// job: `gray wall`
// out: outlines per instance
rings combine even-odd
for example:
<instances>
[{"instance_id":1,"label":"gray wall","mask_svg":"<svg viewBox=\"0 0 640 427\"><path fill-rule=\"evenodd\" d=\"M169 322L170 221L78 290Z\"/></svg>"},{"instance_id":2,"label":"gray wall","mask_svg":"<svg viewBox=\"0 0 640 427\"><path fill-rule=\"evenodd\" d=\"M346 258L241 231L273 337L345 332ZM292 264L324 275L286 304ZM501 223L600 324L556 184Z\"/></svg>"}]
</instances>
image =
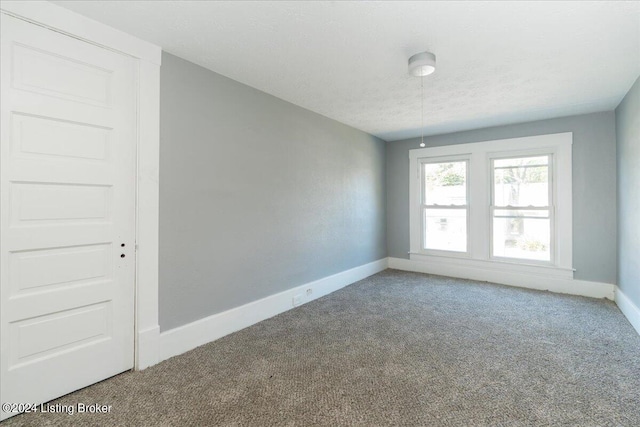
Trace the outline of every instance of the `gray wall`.
<instances>
[{"instance_id":1,"label":"gray wall","mask_svg":"<svg viewBox=\"0 0 640 427\"><path fill-rule=\"evenodd\" d=\"M369 135L229 79L169 54L163 53L161 73L160 150L160 328L164 331L308 282L386 257L385 182L385 142Z\"/></svg>"},{"instance_id":2,"label":"gray wall","mask_svg":"<svg viewBox=\"0 0 640 427\"><path fill-rule=\"evenodd\" d=\"M428 147L565 132L573 132L573 262L576 278L585 280L612 283L616 282L616 166L616 133L614 111L568 117L440 135L425 138ZM408 258L409 242L409 149L418 148L419 139L387 142L387 249L390 257Z\"/></svg>"},{"instance_id":3,"label":"gray wall","mask_svg":"<svg viewBox=\"0 0 640 427\"><path fill-rule=\"evenodd\" d=\"M618 285L624 293L634 302L636 306L640 307L640 162L640 76L616 110L617 155L618 205Z\"/></svg>"}]
</instances>

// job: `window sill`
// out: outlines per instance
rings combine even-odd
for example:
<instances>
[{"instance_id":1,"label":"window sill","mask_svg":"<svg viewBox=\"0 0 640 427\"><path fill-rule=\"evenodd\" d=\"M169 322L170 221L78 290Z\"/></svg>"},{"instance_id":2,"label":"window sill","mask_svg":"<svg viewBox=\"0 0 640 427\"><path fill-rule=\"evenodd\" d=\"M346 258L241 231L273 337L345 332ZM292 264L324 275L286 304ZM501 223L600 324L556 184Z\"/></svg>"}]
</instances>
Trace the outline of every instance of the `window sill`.
<instances>
[{"instance_id":1,"label":"window sill","mask_svg":"<svg viewBox=\"0 0 640 427\"><path fill-rule=\"evenodd\" d=\"M477 259L438 255L433 255L413 252L409 252L410 260L422 262L443 267L460 268L479 270L496 273L511 273L535 275L547 277L567 279L573 279L574 269L548 265L541 265L517 263L510 261L484 260Z\"/></svg>"}]
</instances>

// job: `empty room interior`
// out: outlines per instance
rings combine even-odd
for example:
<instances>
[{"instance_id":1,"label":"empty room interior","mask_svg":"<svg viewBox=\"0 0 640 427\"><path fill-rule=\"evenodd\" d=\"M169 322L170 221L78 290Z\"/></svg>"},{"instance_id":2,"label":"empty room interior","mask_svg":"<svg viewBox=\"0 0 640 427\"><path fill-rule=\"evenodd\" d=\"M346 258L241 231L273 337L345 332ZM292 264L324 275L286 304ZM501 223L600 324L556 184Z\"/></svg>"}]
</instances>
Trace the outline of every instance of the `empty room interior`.
<instances>
[{"instance_id":1,"label":"empty room interior","mask_svg":"<svg viewBox=\"0 0 640 427\"><path fill-rule=\"evenodd\" d=\"M640 2L636 1L1 1L0 285L0 426L241 426L640 426Z\"/></svg>"}]
</instances>

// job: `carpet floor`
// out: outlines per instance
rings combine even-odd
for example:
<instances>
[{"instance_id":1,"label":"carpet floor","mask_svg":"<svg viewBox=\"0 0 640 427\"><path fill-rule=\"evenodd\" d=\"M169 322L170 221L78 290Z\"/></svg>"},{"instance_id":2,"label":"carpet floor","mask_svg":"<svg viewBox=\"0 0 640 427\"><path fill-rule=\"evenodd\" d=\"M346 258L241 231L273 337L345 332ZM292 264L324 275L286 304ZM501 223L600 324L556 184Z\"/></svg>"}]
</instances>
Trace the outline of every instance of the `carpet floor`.
<instances>
[{"instance_id":1,"label":"carpet floor","mask_svg":"<svg viewBox=\"0 0 640 427\"><path fill-rule=\"evenodd\" d=\"M334 293L141 371L122 374L53 401L50 405L104 404L113 406L108 414L31 413L19 415L2 423L2 427L23 425L212 426L566 426L640 426L640 337L611 301L549 293L423 274L386 270Z\"/></svg>"}]
</instances>

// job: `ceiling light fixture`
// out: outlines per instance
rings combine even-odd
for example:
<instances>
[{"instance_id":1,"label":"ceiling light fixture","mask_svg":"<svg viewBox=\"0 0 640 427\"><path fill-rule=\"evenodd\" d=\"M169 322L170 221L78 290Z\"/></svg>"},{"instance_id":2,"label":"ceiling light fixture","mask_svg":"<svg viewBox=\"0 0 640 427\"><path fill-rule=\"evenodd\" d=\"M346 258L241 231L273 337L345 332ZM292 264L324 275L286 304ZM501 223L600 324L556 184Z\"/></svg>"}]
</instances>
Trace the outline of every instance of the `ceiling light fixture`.
<instances>
[{"instance_id":1,"label":"ceiling light fixture","mask_svg":"<svg viewBox=\"0 0 640 427\"><path fill-rule=\"evenodd\" d=\"M408 62L409 66L409 72L414 76L420 77L425 76L431 74L435 71L436 61L436 57L433 53L429 52L422 52L414 55L410 57Z\"/></svg>"},{"instance_id":2,"label":"ceiling light fixture","mask_svg":"<svg viewBox=\"0 0 640 427\"><path fill-rule=\"evenodd\" d=\"M414 76L421 78L421 140L420 147L425 147L424 138L424 76L432 74L435 70L436 62L436 58L434 54L430 52L422 52L414 55L409 58L408 65L409 73Z\"/></svg>"}]
</instances>

